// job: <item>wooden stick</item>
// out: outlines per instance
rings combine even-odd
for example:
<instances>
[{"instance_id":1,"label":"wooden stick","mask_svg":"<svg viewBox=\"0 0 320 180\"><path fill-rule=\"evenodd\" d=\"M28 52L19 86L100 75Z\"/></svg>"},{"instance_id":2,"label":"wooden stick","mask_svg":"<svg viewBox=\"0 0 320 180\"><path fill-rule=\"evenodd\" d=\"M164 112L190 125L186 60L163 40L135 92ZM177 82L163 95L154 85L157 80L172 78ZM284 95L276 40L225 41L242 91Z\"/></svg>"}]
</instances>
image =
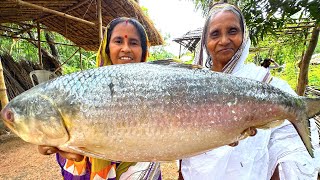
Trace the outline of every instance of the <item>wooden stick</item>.
<instances>
[{"instance_id":1,"label":"wooden stick","mask_svg":"<svg viewBox=\"0 0 320 180\"><path fill-rule=\"evenodd\" d=\"M37 40L38 44L38 52L39 64L42 69L43 67L42 57L41 48L41 39L40 35L41 37L40 26L39 22L37 22L37 27L38 41Z\"/></svg>"},{"instance_id":2,"label":"wooden stick","mask_svg":"<svg viewBox=\"0 0 320 180\"><path fill-rule=\"evenodd\" d=\"M7 95L5 82L4 79L3 69L1 59L0 57L0 95L1 109L8 103L8 99Z\"/></svg>"},{"instance_id":3,"label":"wooden stick","mask_svg":"<svg viewBox=\"0 0 320 180\"><path fill-rule=\"evenodd\" d=\"M97 8L98 18L99 34L99 44L101 44L103 37L102 21L102 13L101 0L97 0Z\"/></svg>"},{"instance_id":4,"label":"wooden stick","mask_svg":"<svg viewBox=\"0 0 320 180\"><path fill-rule=\"evenodd\" d=\"M80 46L79 49L76 50L70 57L57 68L54 72L55 73L66 63L80 50Z\"/></svg>"}]
</instances>

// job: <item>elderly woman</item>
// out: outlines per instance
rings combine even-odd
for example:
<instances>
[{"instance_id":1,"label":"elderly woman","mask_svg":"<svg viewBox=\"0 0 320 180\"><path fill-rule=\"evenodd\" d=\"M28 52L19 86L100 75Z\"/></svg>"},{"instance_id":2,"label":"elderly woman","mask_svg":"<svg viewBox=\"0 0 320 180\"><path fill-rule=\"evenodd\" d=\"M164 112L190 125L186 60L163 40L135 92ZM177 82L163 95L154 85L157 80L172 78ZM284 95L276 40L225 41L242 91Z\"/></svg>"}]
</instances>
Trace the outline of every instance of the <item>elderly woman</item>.
<instances>
[{"instance_id":1,"label":"elderly woman","mask_svg":"<svg viewBox=\"0 0 320 180\"><path fill-rule=\"evenodd\" d=\"M69 180L77 179L86 180L96 179L100 180L131 179L154 180L161 180L160 163L148 162L116 162L93 158L86 157L76 154L61 151L54 147L39 146L40 153L45 154L50 154L58 152L56 156L64 179ZM110 22L108 26L102 43L97 54L97 66L102 66L118 64L134 63L145 62L148 54L148 38L144 28L138 21L132 18L120 17L122 18L117 18Z\"/></svg>"},{"instance_id":2,"label":"elderly woman","mask_svg":"<svg viewBox=\"0 0 320 180\"><path fill-rule=\"evenodd\" d=\"M261 130L259 129L256 135L240 141L238 145L234 147L230 146L224 146L194 157L183 159L181 165L182 176L186 180L197 179L206 180L204 179L232 180L236 179L249 180L253 179L268 180L272 178L279 179L316 179L318 174L314 159L312 159L306 150L300 138L291 123L285 121L282 125L272 129ZM206 20L203 32L199 51L195 59L195 63L209 68L214 71L231 74L235 76L253 79L267 83L293 94L296 94L285 81L271 76L268 70L262 67L259 67L251 63L247 64L244 63L248 55L250 44L243 15L239 9L229 4L219 3L213 6ZM311 127L315 127L314 120ZM316 132L315 128L311 131Z\"/></svg>"}]
</instances>

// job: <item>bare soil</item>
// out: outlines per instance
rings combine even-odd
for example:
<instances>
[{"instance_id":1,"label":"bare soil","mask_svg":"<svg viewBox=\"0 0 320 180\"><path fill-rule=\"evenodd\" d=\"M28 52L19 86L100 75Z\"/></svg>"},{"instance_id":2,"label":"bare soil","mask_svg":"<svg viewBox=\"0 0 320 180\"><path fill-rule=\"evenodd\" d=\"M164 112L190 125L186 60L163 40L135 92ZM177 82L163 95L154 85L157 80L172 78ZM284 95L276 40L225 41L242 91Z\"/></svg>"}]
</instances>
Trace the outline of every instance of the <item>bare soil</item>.
<instances>
[{"instance_id":1,"label":"bare soil","mask_svg":"<svg viewBox=\"0 0 320 180\"><path fill-rule=\"evenodd\" d=\"M6 134L4 135L0 135L0 180L36 180L40 179L51 180L62 179L62 176L60 174L60 168L56 162L55 155L51 155L47 156L38 153L37 146L25 142L18 137L12 134ZM161 163L162 174L164 180L171 180L178 179L177 167L176 162Z\"/></svg>"}]
</instances>

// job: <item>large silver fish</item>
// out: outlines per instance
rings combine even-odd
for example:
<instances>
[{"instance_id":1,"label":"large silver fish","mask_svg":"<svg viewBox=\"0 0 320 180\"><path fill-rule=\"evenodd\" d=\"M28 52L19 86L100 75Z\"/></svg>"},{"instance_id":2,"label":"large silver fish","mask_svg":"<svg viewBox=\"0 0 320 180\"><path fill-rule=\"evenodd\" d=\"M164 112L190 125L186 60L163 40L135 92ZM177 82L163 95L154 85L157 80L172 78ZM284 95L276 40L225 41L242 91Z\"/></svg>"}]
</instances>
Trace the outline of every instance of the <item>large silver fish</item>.
<instances>
[{"instance_id":1,"label":"large silver fish","mask_svg":"<svg viewBox=\"0 0 320 180\"><path fill-rule=\"evenodd\" d=\"M309 138L310 134L308 118L320 112L320 99L312 99L293 96L269 85L255 81L182 65L160 61L155 63L143 63L108 66L84 71L60 77L32 88L13 99L1 112L2 117L6 125L25 141L39 145L55 146L62 150L99 158L121 161L165 161L183 158L198 154L220 146L227 145L246 137L246 131L251 127L267 127L273 124L279 124L279 120L288 119L293 123L311 156L313 156L312 146Z\"/></svg>"}]
</instances>

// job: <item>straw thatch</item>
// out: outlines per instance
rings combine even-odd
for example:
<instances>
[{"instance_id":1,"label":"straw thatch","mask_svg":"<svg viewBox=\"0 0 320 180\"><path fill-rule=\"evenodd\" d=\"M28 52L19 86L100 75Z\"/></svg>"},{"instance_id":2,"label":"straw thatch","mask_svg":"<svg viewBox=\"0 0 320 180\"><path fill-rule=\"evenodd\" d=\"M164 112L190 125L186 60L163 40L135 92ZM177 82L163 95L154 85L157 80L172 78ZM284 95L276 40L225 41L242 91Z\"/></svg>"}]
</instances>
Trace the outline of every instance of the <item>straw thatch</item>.
<instances>
[{"instance_id":1,"label":"straw thatch","mask_svg":"<svg viewBox=\"0 0 320 180\"><path fill-rule=\"evenodd\" d=\"M15 23L19 24L21 28L17 29L11 29L3 25L0 28L0 35L13 36L17 36L35 27L37 22L44 26L48 30L57 32L69 39L77 45L87 50L97 50L99 46L99 34L97 0L18 0L0 0L0 24L7 23ZM102 0L101 6L102 16L102 25L105 26L114 18L123 16L136 18L143 24L146 29L151 45L159 45L163 43L163 39L150 20L145 16L137 3L132 0ZM42 11L39 7L43 7Z\"/></svg>"}]
</instances>

